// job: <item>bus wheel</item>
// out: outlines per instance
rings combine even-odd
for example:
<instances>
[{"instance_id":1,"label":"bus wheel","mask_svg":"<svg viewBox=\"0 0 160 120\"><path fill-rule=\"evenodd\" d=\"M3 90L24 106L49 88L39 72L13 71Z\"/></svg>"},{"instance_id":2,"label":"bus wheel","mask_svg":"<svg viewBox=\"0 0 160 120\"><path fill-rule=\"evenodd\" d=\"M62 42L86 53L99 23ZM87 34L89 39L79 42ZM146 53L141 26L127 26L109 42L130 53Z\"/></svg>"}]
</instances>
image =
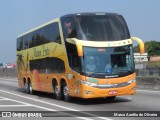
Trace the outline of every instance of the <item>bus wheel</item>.
<instances>
[{"instance_id":1,"label":"bus wheel","mask_svg":"<svg viewBox=\"0 0 160 120\"><path fill-rule=\"evenodd\" d=\"M56 81L54 85L53 88L54 86L54 91L55 97L58 101L59 100L62 98L61 92L58 86L58 83Z\"/></svg>"},{"instance_id":2,"label":"bus wheel","mask_svg":"<svg viewBox=\"0 0 160 120\"><path fill-rule=\"evenodd\" d=\"M24 86L23 92L25 93L28 93L28 85L25 81Z\"/></svg>"},{"instance_id":3,"label":"bus wheel","mask_svg":"<svg viewBox=\"0 0 160 120\"><path fill-rule=\"evenodd\" d=\"M33 94L34 94L34 90L33 90L31 82L29 82L28 85L28 93Z\"/></svg>"},{"instance_id":4,"label":"bus wheel","mask_svg":"<svg viewBox=\"0 0 160 120\"><path fill-rule=\"evenodd\" d=\"M63 96L64 101L68 101L67 102L71 101L71 98L68 93L68 88L66 82L64 82L62 86Z\"/></svg>"}]
</instances>

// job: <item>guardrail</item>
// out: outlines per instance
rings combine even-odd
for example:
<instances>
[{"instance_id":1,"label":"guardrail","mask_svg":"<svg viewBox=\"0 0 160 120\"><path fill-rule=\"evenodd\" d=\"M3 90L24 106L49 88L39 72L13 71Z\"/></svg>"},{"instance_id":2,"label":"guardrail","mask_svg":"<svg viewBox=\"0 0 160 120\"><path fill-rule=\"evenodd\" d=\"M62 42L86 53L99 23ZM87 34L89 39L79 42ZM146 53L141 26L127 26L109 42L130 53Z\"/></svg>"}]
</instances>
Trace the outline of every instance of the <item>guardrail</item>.
<instances>
[{"instance_id":1,"label":"guardrail","mask_svg":"<svg viewBox=\"0 0 160 120\"><path fill-rule=\"evenodd\" d=\"M137 76L157 76L158 77L159 76L160 78L160 68L150 68L148 69L137 69L136 72Z\"/></svg>"},{"instance_id":2,"label":"guardrail","mask_svg":"<svg viewBox=\"0 0 160 120\"><path fill-rule=\"evenodd\" d=\"M137 78L137 88L142 89L147 89L160 90L160 69L139 69L141 70L136 70ZM5 69L3 72L3 69L0 69L0 77L17 77L17 72L18 74L17 68L7 68L9 69Z\"/></svg>"},{"instance_id":3,"label":"guardrail","mask_svg":"<svg viewBox=\"0 0 160 120\"><path fill-rule=\"evenodd\" d=\"M136 80L137 78L137 88L142 89L158 90L160 90L160 76L137 76Z\"/></svg>"},{"instance_id":4,"label":"guardrail","mask_svg":"<svg viewBox=\"0 0 160 120\"><path fill-rule=\"evenodd\" d=\"M0 69L0 77L17 77L17 68L7 68L5 69Z\"/></svg>"}]
</instances>

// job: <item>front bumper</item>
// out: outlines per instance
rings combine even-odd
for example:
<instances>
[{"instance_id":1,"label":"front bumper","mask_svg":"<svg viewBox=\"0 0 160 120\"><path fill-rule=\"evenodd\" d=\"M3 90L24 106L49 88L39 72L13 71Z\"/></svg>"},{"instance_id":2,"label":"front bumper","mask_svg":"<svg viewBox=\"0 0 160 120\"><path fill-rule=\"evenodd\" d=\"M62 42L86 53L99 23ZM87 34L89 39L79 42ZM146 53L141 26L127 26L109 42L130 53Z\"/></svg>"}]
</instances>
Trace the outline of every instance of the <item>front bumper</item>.
<instances>
[{"instance_id":1,"label":"front bumper","mask_svg":"<svg viewBox=\"0 0 160 120\"><path fill-rule=\"evenodd\" d=\"M136 82L132 82L134 83L131 83L127 85L120 87L119 88L117 84L117 87L108 88L104 88L106 87L104 86L100 88L89 86L82 84L81 85L81 96L79 97L84 98L93 98L108 97L114 96L129 95L134 95L136 92Z\"/></svg>"}]
</instances>

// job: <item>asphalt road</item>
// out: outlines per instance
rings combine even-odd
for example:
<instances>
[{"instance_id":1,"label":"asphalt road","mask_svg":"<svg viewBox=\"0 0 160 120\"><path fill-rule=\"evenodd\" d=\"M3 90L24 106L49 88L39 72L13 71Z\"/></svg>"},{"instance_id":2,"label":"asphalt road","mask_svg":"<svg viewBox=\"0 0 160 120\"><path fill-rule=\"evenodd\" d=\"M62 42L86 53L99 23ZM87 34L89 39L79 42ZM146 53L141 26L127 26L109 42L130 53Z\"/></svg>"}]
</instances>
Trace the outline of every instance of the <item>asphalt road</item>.
<instances>
[{"instance_id":1,"label":"asphalt road","mask_svg":"<svg viewBox=\"0 0 160 120\"><path fill-rule=\"evenodd\" d=\"M137 94L132 96L123 96L117 97L114 101L110 101L106 99L91 99L87 100L81 99L75 99L71 103L62 101L57 101L59 100L54 99L52 94L42 93L38 92L34 95L30 95L22 92L22 91L18 86L17 79L15 78L0 78L0 115L0 119L9 118L9 116L13 116L11 118L16 120L23 117L41 117L46 119L44 120L55 119L60 119L64 120L68 119L70 120L74 119L93 120L95 119L100 120L122 120L120 119L126 120L130 119L131 120L149 120L153 119L158 120L160 119L160 117L152 117L158 115L160 116L160 91L138 90L137 89ZM133 117L126 117L127 113ZM141 115L146 116L144 117L140 117L140 113L142 113ZM156 112L159 111L158 113Z\"/></svg>"}]
</instances>

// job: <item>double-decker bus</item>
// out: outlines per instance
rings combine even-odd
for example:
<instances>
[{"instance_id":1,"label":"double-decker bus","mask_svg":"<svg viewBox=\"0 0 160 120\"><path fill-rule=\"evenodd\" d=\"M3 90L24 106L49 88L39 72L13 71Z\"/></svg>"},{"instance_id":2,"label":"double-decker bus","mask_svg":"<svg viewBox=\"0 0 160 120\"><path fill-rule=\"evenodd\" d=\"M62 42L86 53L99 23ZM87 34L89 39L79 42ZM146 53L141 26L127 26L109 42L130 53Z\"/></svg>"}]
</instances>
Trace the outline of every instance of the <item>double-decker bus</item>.
<instances>
[{"instance_id":1,"label":"double-decker bus","mask_svg":"<svg viewBox=\"0 0 160 120\"><path fill-rule=\"evenodd\" d=\"M136 93L136 78L133 51L132 41L134 40L138 41L140 48L140 52L143 53L144 51L144 45L141 39L135 37L131 37L126 23L124 19L121 15L114 13L77 13L75 14L71 14L65 15L33 29L22 34L18 36L17 41L17 52L18 78L18 83L24 92L32 94L36 91L40 91L50 93L54 93L56 99L62 99L69 102L72 97L85 98L97 98L106 97L113 100L116 96L127 95L132 95Z\"/></svg>"}]
</instances>

